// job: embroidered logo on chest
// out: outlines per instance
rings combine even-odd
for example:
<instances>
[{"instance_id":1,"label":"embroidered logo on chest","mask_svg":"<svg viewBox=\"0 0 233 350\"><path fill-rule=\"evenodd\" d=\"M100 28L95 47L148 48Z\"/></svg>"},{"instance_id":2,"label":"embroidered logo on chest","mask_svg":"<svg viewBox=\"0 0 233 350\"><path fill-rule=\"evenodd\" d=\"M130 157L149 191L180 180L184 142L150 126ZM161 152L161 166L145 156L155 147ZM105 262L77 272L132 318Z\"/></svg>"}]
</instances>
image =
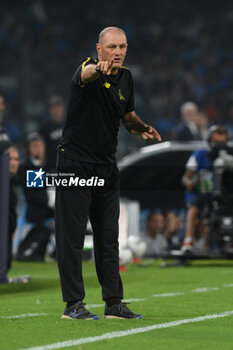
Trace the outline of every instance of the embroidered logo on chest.
<instances>
[{"instance_id":1,"label":"embroidered logo on chest","mask_svg":"<svg viewBox=\"0 0 233 350\"><path fill-rule=\"evenodd\" d=\"M121 100L125 100L124 96L123 96L120 88L118 92L120 99Z\"/></svg>"},{"instance_id":2,"label":"embroidered logo on chest","mask_svg":"<svg viewBox=\"0 0 233 350\"><path fill-rule=\"evenodd\" d=\"M106 82L103 84L101 85L108 89L110 88L111 84L107 82Z\"/></svg>"}]
</instances>

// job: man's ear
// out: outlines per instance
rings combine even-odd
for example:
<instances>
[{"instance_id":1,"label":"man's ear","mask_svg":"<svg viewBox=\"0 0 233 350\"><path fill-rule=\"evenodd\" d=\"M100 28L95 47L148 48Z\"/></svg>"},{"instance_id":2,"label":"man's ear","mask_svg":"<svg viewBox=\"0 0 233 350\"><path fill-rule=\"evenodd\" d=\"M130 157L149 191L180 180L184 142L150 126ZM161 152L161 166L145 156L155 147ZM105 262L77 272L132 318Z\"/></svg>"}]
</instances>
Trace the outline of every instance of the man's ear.
<instances>
[{"instance_id":1,"label":"man's ear","mask_svg":"<svg viewBox=\"0 0 233 350\"><path fill-rule=\"evenodd\" d=\"M99 55L100 51L100 44L98 43L96 43L96 49Z\"/></svg>"}]
</instances>

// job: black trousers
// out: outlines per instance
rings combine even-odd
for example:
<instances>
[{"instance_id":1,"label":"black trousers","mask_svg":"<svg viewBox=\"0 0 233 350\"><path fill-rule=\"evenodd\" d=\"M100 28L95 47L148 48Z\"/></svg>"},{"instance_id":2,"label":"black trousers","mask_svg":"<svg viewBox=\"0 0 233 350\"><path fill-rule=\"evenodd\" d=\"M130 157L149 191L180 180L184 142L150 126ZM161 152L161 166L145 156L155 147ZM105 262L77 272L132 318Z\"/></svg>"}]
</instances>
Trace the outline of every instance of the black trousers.
<instances>
[{"instance_id":1,"label":"black trousers","mask_svg":"<svg viewBox=\"0 0 233 350\"><path fill-rule=\"evenodd\" d=\"M82 272L82 252L88 215L90 219L94 234L94 250L96 269L99 282L102 287L102 294L103 300L107 302L120 301L123 297L123 288L119 272L118 228L119 208L119 184L118 171L116 165L104 165L81 163L71 160L59 154L57 164L57 171L60 172L74 173L81 178L87 179L93 176L104 179L106 184L102 187L91 187L63 188L57 187L56 194L55 222L56 228L56 236L57 256L63 299L65 302L69 302L84 299L85 293Z\"/></svg>"}]
</instances>

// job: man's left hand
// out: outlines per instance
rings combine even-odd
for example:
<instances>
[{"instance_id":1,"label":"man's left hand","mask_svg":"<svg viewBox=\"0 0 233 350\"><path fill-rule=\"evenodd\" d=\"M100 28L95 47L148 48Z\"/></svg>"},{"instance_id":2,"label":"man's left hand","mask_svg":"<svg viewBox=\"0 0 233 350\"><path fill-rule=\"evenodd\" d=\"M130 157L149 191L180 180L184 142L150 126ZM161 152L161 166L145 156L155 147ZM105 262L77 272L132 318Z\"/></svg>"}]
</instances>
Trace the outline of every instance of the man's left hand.
<instances>
[{"instance_id":1,"label":"man's left hand","mask_svg":"<svg viewBox=\"0 0 233 350\"><path fill-rule=\"evenodd\" d=\"M146 131L141 133L142 138L146 141L151 141L155 139L155 138L159 141L161 141L162 140L160 135L159 134L152 126L148 126Z\"/></svg>"}]
</instances>

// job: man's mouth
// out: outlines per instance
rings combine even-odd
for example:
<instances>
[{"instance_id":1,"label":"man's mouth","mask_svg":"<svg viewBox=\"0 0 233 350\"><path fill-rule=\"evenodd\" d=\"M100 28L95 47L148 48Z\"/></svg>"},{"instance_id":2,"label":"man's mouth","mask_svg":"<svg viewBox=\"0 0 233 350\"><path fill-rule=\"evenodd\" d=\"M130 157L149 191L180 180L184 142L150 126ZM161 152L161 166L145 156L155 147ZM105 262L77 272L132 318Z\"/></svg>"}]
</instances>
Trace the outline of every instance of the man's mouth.
<instances>
[{"instance_id":1,"label":"man's mouth","mask_svg":"<svg viewBox=\"0 0 233 350\"><path fill-rule=\"evenodd\" d=\"M114 63L120 63L121 61L121 59L119 58L115 58L113 59Z\"/></svg>"}]
</instances>

